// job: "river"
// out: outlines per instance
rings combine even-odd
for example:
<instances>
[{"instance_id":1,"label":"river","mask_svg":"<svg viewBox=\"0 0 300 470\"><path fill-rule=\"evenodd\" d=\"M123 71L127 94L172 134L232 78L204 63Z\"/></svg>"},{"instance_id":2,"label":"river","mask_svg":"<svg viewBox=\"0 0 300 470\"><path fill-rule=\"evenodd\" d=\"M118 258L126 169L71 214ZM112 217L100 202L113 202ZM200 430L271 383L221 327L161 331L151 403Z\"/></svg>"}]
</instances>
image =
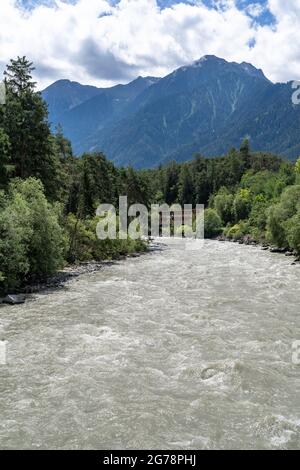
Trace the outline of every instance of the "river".
<instances>
[{"instance_id":1,"label":"river","mask_svg":"<svg viewBox=\"0 0 300 470\"><path fill-rule=\"evenodd\" d=\"M300 449L300 366L292 362L292 343L300 338L300 317L299 304L300 266L291 266L291 259L252 247L209 241L199 250L186 250L183 240L166 240L146 255L107 266L97 273L82 276L60 291L37 295L23 306L0 307L0 340L7 340L7 364L0 366L0 449L295 449Z\"/></svg>"}]
</instances>

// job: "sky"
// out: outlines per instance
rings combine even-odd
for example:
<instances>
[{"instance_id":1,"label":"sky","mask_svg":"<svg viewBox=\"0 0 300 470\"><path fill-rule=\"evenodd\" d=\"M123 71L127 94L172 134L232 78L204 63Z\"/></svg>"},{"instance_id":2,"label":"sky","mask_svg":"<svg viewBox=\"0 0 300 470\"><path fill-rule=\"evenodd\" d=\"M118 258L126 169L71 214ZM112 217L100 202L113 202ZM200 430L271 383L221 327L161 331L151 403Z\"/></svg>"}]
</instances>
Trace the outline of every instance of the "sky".
<instances>
[{"instance_id":1,"label":"sky","mask_svg":"<svg viewBox=\"0 0 300 470\"><path fill-rule=\"evenodd\" d=\"M249 62L262 69L268 78L275 82L283 82L300 78L300 0L125 0L0 0L0 75L11 57L26 55L36 65L35 78L40 89L61 78L99 86L111 86L117 83L126 83L139 76L164 76L180 66L188 64L207 54L212 54L230 61Z\"/></svg>"}]
</instances>

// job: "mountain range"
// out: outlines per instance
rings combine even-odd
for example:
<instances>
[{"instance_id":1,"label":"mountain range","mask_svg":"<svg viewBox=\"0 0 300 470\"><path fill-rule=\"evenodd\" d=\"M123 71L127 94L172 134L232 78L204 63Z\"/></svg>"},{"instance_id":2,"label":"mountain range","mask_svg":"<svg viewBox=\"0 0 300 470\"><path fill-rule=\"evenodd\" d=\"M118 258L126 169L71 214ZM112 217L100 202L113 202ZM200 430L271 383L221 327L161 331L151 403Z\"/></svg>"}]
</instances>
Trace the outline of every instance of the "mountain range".
<instances>
[{"instance_id":1,"label":"mountain range","mask_svg":"<svg viewBox=\"0 0 300 470\"><path fill-rule=\"evenodd\" d=\"M272 152L293 160L300 155L300 107L292 103L292 83L275 84L268 80L262 71L245 62L241 63L229 62L214 56L205 56L189 65L181 67L163 78L147 77L140 77L126 85L119 85L109 88L100 88L84 85L66 80L59 80L41 92L49 107L49 116L53 129L58 123L62 126L64 133L71 141L76 154L91 151L102 151L117 165L131 165L136 168L150 168L171 160L184 161L191 159L194 153L200 153L208 158L223 154L233 147L238 147L244 138L250 138L252 149Z\"/></svg>"}]
</instances>

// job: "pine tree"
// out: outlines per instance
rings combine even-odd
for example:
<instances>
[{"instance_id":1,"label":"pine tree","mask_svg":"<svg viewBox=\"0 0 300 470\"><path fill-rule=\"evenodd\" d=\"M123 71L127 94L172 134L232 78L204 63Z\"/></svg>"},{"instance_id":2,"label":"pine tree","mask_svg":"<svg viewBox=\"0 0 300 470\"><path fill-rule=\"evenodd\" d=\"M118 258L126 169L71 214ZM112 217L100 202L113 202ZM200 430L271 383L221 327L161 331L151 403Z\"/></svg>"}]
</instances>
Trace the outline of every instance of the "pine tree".
<instances>
[{"instance_id":1,"label":"pine tree","mask_svg":"<svg viewBox=\"0 0 300 470\"><path fill-rule=\"evenodd\" d=\"M32 62L28 61L24 55L23 58L19 57L15 60L11 58L10 64L8 64L4 72L5 82L7 87L9 87L10 92L18 96L22 96L25 92L34 92L37 83L32 81L32 73L35 69Z\"/></svg>"},{"instance_id":2,"label":"pine tree","mask_svg":"<svg viewBox=\"0 0 300 470\"><path fill-rule=\"evenodd\" d=\"M65 161L73 156L72 145L70 141L64 136L62 127L59 123L56 127L55 138L55 142L57 154L62 162L66 162Z\"/></svg>"},{"instance_id":3,"label":"pine tree","mask_svg":"<svg viewBox=\"0 0 300 470\"><path fill-rule=\"evenodd\" d=\"M249 139L244 139L244 140L241 145L240 150L240 154L244 165L244 169L249 169L251 164L250 159L251 155L250 150L250 144Z\"/></svg>"},{"instance_id":4,"label":"pine tree","mask_svg":"<svg viewBox=\"0 0 300 470\"><path fill-rule=\"evenodd\" d=\"M185 204L193 204L194 200L194 193L193 178L190 167L188 164L184 164L182 167L179 178L179 186L178 197L179 201L182 206Z\"/></svg>"},{"instance_id":5,"label":"pine tree","mask_svg":"<svg viewBox=\"0 0 300 470\"><path fill-rule=\"evenodd\" d=\"M19 177L23 179L32 176L39 178L44 185L47 195L53 198L56 192L57 186L56 181L58 161L55 155L55 151L48 121L48 113L47 106L40 94L35 91L36 84L32 79L33 65L25 57L19 58L12 60L4 73L7 93L6 98L6 104L4 108L3 127L5 132L9 138L12 163L15 167L14 176Z\"/></svg>"}]
</instances>

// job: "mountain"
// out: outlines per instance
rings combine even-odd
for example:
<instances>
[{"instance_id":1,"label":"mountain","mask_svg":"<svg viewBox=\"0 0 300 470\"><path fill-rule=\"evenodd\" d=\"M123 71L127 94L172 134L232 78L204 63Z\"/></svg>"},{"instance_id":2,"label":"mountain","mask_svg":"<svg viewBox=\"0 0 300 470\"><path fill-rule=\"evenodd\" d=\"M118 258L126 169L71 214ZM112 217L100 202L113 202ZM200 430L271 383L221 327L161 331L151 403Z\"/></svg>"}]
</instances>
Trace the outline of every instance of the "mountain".
<instances>
[{"instance_id":1,"label":"mountain","mask_svg":"<svg viewBox=\"0 0 300 470\"><path fill-rule=\"evenodd\" d=\"M63 127L65 135L71 140L76 153L81 153L85 151L98 148L97 141L88 142L90 135L101 133L110 124L118 121L127 114L126 110L139 94L158 80L149 76L145 78L139 77L135 80L127 85L118 85L108 89L100 90L95 96L64 112L54 119L53 115L50 111L50 119L59 122Z\"/></svg>"},{"instance_id":2,"label":"mountain","mask_svg":"<svg viewBox=\"0 0 300 470\"><path fill-rule=\"evenodd\" d=\"M71 83L72 92L64 93L64 101L60 105L59 98L55 98L55 84L50 87L52 101L49 100L49 89L43 95L49 105L50 119L61 123L65 133L72 141L75 152L79 154L85 151L101 150L118 165L131 165L137 168L152 167L170 160L184 161L190 159L194 153L199 152L209 157L225 153L231 146L238 146L245 137L251 138L251 145L254 150L267 150L294 159L300 154L300 106L293 105L291 83L283 84L274 84L266 78L262 71L247 63L228 62L214 56L205 56L192 64L180 68L163 78L140 77L127 85L120 85L107 89L87 90L80 85ZM96 94L84 100L83 95L88 92ZM75 99L82 99L81 103L74 105Z\"/></svg>"},{"instance_id":3,"label":"mountain","mask_svg":"<svg viewBox=\"0 0 300 470\"><path fill-rule=\"evenodd\" d=\"M101 89L91 86L82 85L76 82L72 82L68 80L59 80L51 85L42 92L42 96L48 104L49 114L51 122L56 123L60 115L72 109L100 93Z\"/></svg>"}]
</instances>

